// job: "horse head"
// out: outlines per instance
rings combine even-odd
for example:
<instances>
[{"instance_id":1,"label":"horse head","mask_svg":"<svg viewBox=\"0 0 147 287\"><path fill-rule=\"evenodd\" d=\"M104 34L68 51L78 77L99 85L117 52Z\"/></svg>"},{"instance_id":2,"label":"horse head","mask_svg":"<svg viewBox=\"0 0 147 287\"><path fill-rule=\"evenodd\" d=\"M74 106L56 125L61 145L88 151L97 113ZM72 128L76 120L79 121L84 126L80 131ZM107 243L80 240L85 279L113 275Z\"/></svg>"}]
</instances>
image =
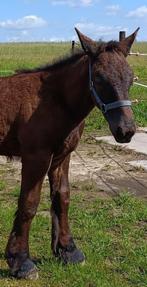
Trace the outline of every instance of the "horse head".
<instances>
[{"instance_id":1,"label":"horse head","mask_svg":"<svg viewBox=\"0 0 147 287\"><path fill-rule=\"evenodd\" d=\"M135 32L128 37L122 40L121 42L111 41L107 43L100 42L100 43L94 41L88 37L84 35L77 29L76 30L83 49L85 53L89 59L89 87L93 98L95 103L102 111L105 117L109 124L110 129L116 141L123 143L126 142L130 142L130 141L136 130L131 107L131 103L128 98L129 94L129 90L133 82L133 73L126 59L137 34L139 27Z\"/></svg>"}]
</instances>

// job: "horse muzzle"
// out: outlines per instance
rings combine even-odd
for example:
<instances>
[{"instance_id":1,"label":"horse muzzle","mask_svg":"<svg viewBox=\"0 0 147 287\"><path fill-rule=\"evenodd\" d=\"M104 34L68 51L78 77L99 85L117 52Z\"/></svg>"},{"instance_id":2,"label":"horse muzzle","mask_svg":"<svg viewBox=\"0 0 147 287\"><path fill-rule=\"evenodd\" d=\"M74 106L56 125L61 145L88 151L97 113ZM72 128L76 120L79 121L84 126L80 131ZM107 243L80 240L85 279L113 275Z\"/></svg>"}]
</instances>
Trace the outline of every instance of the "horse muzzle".
<instances>
[{"instance_id":1,"label":"horse muzzle","mask_svg":"<svg viewBox=\"0 0 147 287\"><path fill-rule=\"evenodd\" d=\"M136 131L136 127L135 124L131 122L121 126L119 126L114 130L116 131L112 130L112 132L116 141L120 143L129 143L131 140Z\"/></svg>"}]
</instances>

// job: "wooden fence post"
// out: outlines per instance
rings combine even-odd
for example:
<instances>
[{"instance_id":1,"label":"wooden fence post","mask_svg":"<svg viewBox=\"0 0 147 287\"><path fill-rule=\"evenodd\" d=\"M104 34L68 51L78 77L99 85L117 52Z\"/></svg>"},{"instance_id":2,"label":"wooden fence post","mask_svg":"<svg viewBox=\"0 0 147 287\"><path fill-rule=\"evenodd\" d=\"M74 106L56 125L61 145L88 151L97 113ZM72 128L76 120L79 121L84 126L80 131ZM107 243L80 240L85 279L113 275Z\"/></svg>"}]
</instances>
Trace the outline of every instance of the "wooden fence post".
<instances>
[{"instance_id":1,"label":"wooden fence post","mask_svg":"<svg viewBox=\"0 0 147 287\"><path fill-rule=\"evenodd\" d=\"M119 41L121 41L126 38L126 32L124 31L120 31L119 34Z\"/></svg>"},{"instance_id":2,"label":"wooden fence post","mask_svg":"<svg viewBox=\"0 0 147 287\"><path fill-rule=\"evenodd\" d=\"M72 55L74 53L75 43L74 39L72 42Z\"/></svg>"}]
</instances>

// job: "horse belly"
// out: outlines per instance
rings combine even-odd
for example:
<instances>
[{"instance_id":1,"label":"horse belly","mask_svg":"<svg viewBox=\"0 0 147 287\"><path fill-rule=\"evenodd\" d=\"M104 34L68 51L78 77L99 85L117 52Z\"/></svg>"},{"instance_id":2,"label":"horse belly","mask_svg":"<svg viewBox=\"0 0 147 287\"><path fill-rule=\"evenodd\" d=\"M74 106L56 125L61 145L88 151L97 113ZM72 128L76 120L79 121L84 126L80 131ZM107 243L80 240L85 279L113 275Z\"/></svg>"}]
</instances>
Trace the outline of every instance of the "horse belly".
<instances>
[{"instance_id":1,"label":"horse belly","mask_svg":"<svg viewBox=\"0 0 147 287\"><path fill-rule=\"evenodd\" d=\"M17 90L15 93L14 90L15 86L11 78L9 79L2 78L0 82L0 153L1 155L12 156L19 155L20 151L19 143L17 138L18 128L18 116L20 108L21 100L20 96L18 95Z\"/></svg>"},{"instance_id":2,"label":"horse belly","mask_svg":"<svg viewBox=\"0 0 147 287\"><path fill-rule=\"evenodd\" d=\"M4 155L9 157L16 156L20 156L20 146L17 136L17 131L14 126L16 125L13 125L6 134L6 135L0 138L0 155Z\"/></svg>"}]
</instances>

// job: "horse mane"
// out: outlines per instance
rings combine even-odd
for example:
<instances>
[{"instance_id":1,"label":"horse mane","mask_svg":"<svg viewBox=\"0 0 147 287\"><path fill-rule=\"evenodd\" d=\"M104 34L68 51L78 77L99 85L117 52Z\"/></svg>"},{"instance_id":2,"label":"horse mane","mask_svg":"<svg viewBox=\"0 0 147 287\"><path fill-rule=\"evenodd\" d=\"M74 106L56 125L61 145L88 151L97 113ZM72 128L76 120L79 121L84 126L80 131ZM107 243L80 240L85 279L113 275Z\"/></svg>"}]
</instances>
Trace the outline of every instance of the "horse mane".
<instances>
[{"instance_id":1,"label":"horse mane","mask_svg":"<svg viewBox=\"0 0 147 287\"><path fill-rule=\"evenodd\" d=\"M117 41L110 41L108 42L101 42L101 44L99 45L97 53L99 54L100 53L105 52L109 52L120 51L119 44L119 42Z\"/></svg>"},{"instance_id":2,"label":"horse mane","mask_svg":"<svg viewBox=\"0 0 147 287\"><path fill-rule=\"evenodd\" d=\"M85 55L84 51L79 49L78 49L71 55L66 55L65 57L61 58L50 64L51 63L34 68L20 69L15 70L16 74L26 73L30 73L55 70L56 69L62 68L62 67L73 63L80 59L81 57ZM119 51L119 42L115 41L103 42L99 41L101 42L97 42L97 48L95 52L95 53L96 58L100 53L108 51L107 52Z\"/></svg>"}]
</instances>

